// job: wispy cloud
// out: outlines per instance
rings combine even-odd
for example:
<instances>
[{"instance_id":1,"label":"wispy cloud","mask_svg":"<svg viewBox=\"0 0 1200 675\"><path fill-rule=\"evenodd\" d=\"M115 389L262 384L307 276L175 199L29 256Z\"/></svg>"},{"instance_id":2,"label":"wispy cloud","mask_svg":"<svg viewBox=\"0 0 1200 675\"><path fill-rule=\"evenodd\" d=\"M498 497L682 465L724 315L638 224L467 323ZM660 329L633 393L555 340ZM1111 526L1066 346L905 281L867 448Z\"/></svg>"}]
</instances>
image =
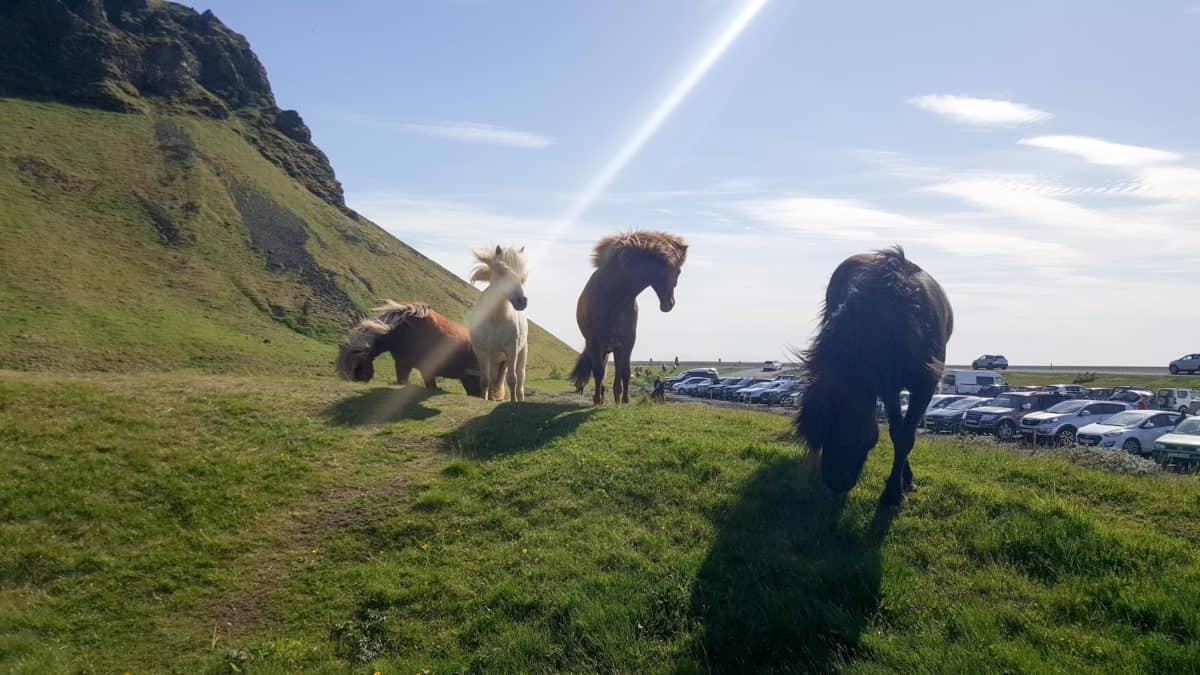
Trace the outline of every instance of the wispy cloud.
<instances>
[{"instance_id":1,"label":"wispy cloud","mask_svg":"<svg viewBox=\"0 0 1200 675\"><path fill-rule=\"evenodd\" d=\"M460 121L442 121L431 123L410 123L383 121L362 115L350 114L345 117L353 123L378 129L402 133L412 133L458 141L537 149L553 146L553 139L544 135L490 124Z\"/></svg>"},{"instance_id":2,"label":"wispy cloud","mask_svg":"<svg viewBox=\"0 0 1200 675\"><path fill-rule=\"evenodd\" d=\"M930 94L909 98L906 103L959 123L980 126L1016 126L1043 122L1052 118L1052 114L1021 103L1005 100L941 94Z\"/></svg>"},{"instance_id":3,"label":"wispy cloud","mask_svg":"<svg viewBox=\"0 0 1200 675\"><path fill-rule=\"evenodd\" d=\"M1160 149L1117 143L1094 137L1070 135L1049 135L1020 139L1019 144L1072 155L1097 165L1136 167L1178 161L1181 157L1176 153Z\"/></svg>"},{"instance_id":4,"label":"wispy cloud","mask_svg":"<svg viewBox=\"0 0 1200 675\"><path fill-rule=\"evenodd\" d=\"M488 124L465 122L442 122L433 124L405 124L404 128L411 132L430 136L462 141L538 149L553 145L553 140L546 136L530 132L510 129L504 127Z\"/></svg>"}]
</instances>

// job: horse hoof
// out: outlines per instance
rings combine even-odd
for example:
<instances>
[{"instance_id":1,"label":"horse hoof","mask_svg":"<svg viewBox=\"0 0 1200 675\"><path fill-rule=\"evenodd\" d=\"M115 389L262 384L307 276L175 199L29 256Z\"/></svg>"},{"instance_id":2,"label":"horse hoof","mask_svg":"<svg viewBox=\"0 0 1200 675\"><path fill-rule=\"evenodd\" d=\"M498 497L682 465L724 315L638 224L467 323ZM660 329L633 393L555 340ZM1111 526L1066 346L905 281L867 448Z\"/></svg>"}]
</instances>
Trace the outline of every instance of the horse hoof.
<instances>
[{"instance_id":1,"label":"horse hoof","mask_svg":"<svg viewBox=\"0 0 1200 675\"><path fill-rule=\"evenodd\" d=\"M904 485L903 490L906 493L912 493L917 492L919 488L915 484L910 482Z\"/></svg>"}]
</instances>

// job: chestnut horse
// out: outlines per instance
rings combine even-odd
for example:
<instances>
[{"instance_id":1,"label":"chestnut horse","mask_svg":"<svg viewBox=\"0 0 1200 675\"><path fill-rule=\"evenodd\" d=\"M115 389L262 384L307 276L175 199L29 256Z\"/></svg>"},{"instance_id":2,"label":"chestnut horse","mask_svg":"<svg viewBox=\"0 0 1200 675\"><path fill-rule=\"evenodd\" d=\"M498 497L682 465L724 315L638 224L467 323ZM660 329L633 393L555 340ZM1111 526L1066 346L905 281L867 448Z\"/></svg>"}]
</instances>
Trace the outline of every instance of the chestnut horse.
<instances>
[{"instance_id":1,"label":"chestnut horse","mask_svg":"<svg viewBox=\"0 0 1200 675\"><path fill-rule=\"evenodd\" d=\"M883 399L894 449L893 466L880 501L888 506L900 506L904 492L912 490L912 473L907 460L915 442L917 426L942 376L946 344L953 330L953 312L943 289L930 275L908 260L900 247L848 258L834 272L828 287L818 335L803 356L811 382L802 399L795 427L810 449L821 454L821 477L833 492L847 493L857 482L870 450L879 441L874 412L877 400ZM900 393L903 388L911 392L907 414L901 414Z\"/></svg>"},{"instance_id":2,"label":"chestnut horse","mask_svg":"<svg viewBox=\"0 0 1200 675\"><path fill-rule=\"evenodd\" d=\"M336 368L340 377L360 382L370 381L374 375L373 360L380 354L389 351L394 359L397 383L407 384L413 368L419 371L427 388L436 388L437 377L458 378L469 395L481 396L481 389L478 364L465 327L446 318L424 304L402 303L386 300L383 306L373 309L380 315L375 319L365 319L351 329L347 342L340 347Z\"/></svg>"},{"instance_id":3,"label":"chestnut horse","mask_svg":"<svg viewBox=\"0 0 1200 675\"><path fill-rule=\"evenodd\" d=\"M585 345L571 376L577 388L582 389L590 378L594 379L594 404L604 403L603 381L609 354L614 354L615 366L613 397L616 403L629 403L630 361L635 341L638 311L636 297L650 285L658 296L661 311L668 312L675 306L674 290L688 249L682 238L668 233L651 231L635 231L603 238L595 247L591 260L596 269L583 289L577 304L577 323L585 339Z\"/></svg>"}]
</instances>

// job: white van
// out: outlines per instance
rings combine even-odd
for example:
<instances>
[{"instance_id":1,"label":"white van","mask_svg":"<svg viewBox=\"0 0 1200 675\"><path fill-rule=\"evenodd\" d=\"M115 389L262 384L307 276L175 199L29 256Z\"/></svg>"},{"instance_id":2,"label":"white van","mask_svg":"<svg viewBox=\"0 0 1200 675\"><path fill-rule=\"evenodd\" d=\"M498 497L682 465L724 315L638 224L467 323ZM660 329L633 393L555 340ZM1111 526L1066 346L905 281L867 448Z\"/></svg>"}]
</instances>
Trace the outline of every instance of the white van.
<instances>
[{"instance_id":1,"label":"white van","mask_svg":"<svg viewBox=\"0 0 1200 675\"><path fill-rule=\"evenodd\" d=\"M982 390L988 387L1008 384L1001 374L995 372L968 370L946 370L939 385L939 393L946 394L978 394Z\"/></svg>"}]
</instances>

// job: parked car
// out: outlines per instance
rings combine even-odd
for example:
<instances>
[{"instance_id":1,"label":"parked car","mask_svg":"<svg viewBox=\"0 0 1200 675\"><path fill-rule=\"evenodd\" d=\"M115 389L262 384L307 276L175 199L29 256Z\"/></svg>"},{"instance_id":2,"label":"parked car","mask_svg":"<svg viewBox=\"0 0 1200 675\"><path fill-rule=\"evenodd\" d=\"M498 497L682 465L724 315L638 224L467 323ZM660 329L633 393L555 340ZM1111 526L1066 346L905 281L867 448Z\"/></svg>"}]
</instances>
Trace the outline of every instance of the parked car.
<instances>
[{"instance_id":1,"label":"parked car","mask_svg":"<svg viewBox=\"0 0 1200 675\"><path fill-rule=\"evenodd\" d=\"M788 396L799 391L803 388L803 384L795 380L788 380L785 385L765 392L763 394L760 402L767 405L780 405L784 397Z\"/></svg>"},{"instance_id":2,"label":"parked car","mask_svg":"<svg viewBox=\"0 0 1200 675\"><path fill-rule=\"evenodd\" d=\"M710 398L721 400L730 400L734 391L761 382L766 381L759 378L743 378L731 384L724 385L714 388L710 388L709 395Z\"/></svg>"},{"instance_id":3,"label":"parked car","mask_svg":"<svg viewBox=\"0 0 1200 675\"><path fill-rule=\"evenodd\" d=\"M748 397L758 390L764 389L773 385L773 381L760 381L745 387L735 390L730 400L738 402L744 402L748 401Z\"/></svg>"},{"instance_id":4,"label":"parked car","mask_svg":"<svg viewBox=\"0 0 1200 675\"><path fill-rule=\"evenodd\" d=\"M1020 428L1023 437L1028 441L1035 442L1055 441L1064 445L1074 444L1076 435L1079 429L1092 423L1101 421L1115 414L1131 409L1131 404L1126 402L1085 400L1065 400L1043 411L1029 413L1021 419Z\"/></svg>"},{"instance_id":5,"label":"parked car","mask_svg":"<svg viewBox=\"0 0 1200 675\"><path fill-rule=\"evenodd\" d=\"M742 380L741 378L731 377L726 377L714 382L710 382L708 386L698 388L696 395L700 397L711 398L715 390L723 386L733 384Z\"/></svg>"},{"instance_id":6,"label":"parked car","mask_svg":"<svg viewBox=\"0 0 1200 675\"><path fill-rule=\"evenodd\" d=\"M1171 362L1168 368L1171 374L1178 374L1182 372L1191 373L1195 373L1200 372L1200 353L1193 353L1181 357Z\"/></svg>"},{"instance_id":7,"label":"parked car","mask_svg":"<svg viewBox=\"0 0 1200 675\"><path fill-rule=\"evenodd\" d=\"M1091 424L1080 429L1076 436L1078 444L1083 446L1115 449L1119 448L1131 454L1141 455L1150 453L1158 439L1173 430L1180 419L1180 415L1176 413L1148 410L1130 410L1112 416L1100 422Z\"/></svg>"},{"instance_id":8,"label":"parked car","mask_svg":"<svg viewBox=\"0 0 1200 675\"><path fill-rule=\"evenodd\" d=\"M1110 388L1085 388L1084 394L1084 398L1092 400L1106 401L1110 400L1115 390Z\"/></svg>"},{"instance_id":9,"label":"parked car","mask_svg":"<svg viewBox=\"0 0 1200 675\"><path fill-rule=\"evenodd\" d=\"M1002 440L1011 440L1017 435L1020 419L1030 413L1046 409L1069 398L1064 393L1043 391L1033 392L1009 392L996 397L989 406L980 407L966 412L963 418L963 427L968 433L979 434L991 434Z\"/></svg>"},{"instance_id":10,"label":"parked car","mask_svg":"<svg viewBox=\"0 0 1200 675\"><path fill-rule=\"evenodd\" d=\"M766 386L750 393L746 398L746 402L754 404L769 404L768 396L771 394L778 394L785 390L790 388L793 384L792 380L779 379L772 382Z\"/></svg>"},{"instance_id":11,"label":"parked car","mask_svg":"<svg viewBox=\"0 0 1200 675\"><path fill-rule=\"evenodd\" d=\"M692 395L696 387L702 384L708 385L712 381L706 377L700 376L695 376L674 385L672 391L676 393L687 395Z\"/></svg>"},{"instance_id":12,"label":"parked car","mask_svg":"<svg viewBox=\"0 0 1200 675\"><path fill-rule=\"evenodd\" d=\"M1008 384L1000 374L994 373L983 373L972 370L947 370L943 374L939 387L939 393L948 394L977 395L985 388Z\"/></svg>"},{"instance_id":13,"label":"parked car","mask_svg":"<svg viewBox=\"0 0 1200 675\"><path fill-rule=\"evenodd\" d=\"M779 402L780 407L781 406L793 408L798 408L804 394L803 386L797 389L797 390L782 396Z\"/></svg>"},{"instance_id":14,"label":"parked car","mask_svg":"<svg viewBox=\"0 0 1200 675\"><path fill-rule=\"evenodd\" d=\"M992 398L1004 393L1015 390L1012 386L1007 384L998 384L989 386L981 387L977 395L980 397L988 398Z\"/></svg>"},{"instance_id":15,"label":"parked car","mask_svg":"<svg viewBox=\"0 0 1200 675\"><path fill-rule=\"evenodd\" d=\"M982 369L990 370L994 369L1005 370L1008 368L1008 361L1004 355L984 355L972 361L972 368L977 370Z\"/></svg>"},{"instance_id":16,"label":"parked car","mask_svg":"<svg viewBox=\"0 0 1200 675\"><path fill-rule=\"evenodd\" d=\"M1175 411L1185 415L1191 413L1193 404L1200 400L1200 393L1187 389L1163 388L1158 390L1153 406L1155 409Z\"/></svg>"},{"instance_id":17,"label":"parked car","mask_svg":"<svg viewBox=\"0 0 1200 675\"><path fill-rule=\"evenodd\" d=\"M669 391L675 384L680 383L692 377L703 376L711 380L717 380L719 377L717 370L713 368L693 368L676 375L664 379L664 383Z\"/></svg>"},{"instance_id":18,"label":"parked car","mask_svg":"<svg viewBox=\"0 0 1200 675\"><path fill-rule=\"evenodd\" d=\"M1127 402L1132 404L1134 408L1142 410L1149 409L1150 405L1154 398L1154 394L1149 391L1124 387L1114 387L1114 392L1110 400Z\"/></svg>"},{"instance_id":19,"label":"parked car","mask_svg":"<svg viewBox=\"0 0 1200 675\"><path fill-rule=\"evenodd\" d=\"M924 420L923 427L932 433L956 433L960 431L963 417L966 411L989 404L992 399L981 397L965 396L940 408L927 411Z\"/></svg>"},{"instance_id":20,"label":"parked car","mask_svg":"<svg viewBox=\"0 0 1200 675\"><path fill-rule=\"evenodd\" d=\"M1072 384L1053 384L1049 385L1043 385L1038 388L1044 391L1054 391L1063 393L1072 398L1080 398L1086 393L1086 389L1082 385Z\"/></svg>"},{"instance_id":21,"label":"parked car","mask_svg":"<svg viewBox=\"0 0 1200 675\"><path fill-rule=\"evenodd\" d=\"M770 360L764 362L762 367L762 371L767 372L772 372L781 370L782 366L778 361Z\"/></svg>"},{"instance_id":22,"label":"parked car","mask_svg":"<svg viewBox=\"0 0 1200 675\"><path fill-rule=\"evenodd\" d=\"M1200 464L1200 418L1194 417L1182 421L1170 432L1159 437L1155 443L1152 455L1157 461L1165 466L1171 464L1183 467L1190 468Z\"/></svg>"}]
</instances>

